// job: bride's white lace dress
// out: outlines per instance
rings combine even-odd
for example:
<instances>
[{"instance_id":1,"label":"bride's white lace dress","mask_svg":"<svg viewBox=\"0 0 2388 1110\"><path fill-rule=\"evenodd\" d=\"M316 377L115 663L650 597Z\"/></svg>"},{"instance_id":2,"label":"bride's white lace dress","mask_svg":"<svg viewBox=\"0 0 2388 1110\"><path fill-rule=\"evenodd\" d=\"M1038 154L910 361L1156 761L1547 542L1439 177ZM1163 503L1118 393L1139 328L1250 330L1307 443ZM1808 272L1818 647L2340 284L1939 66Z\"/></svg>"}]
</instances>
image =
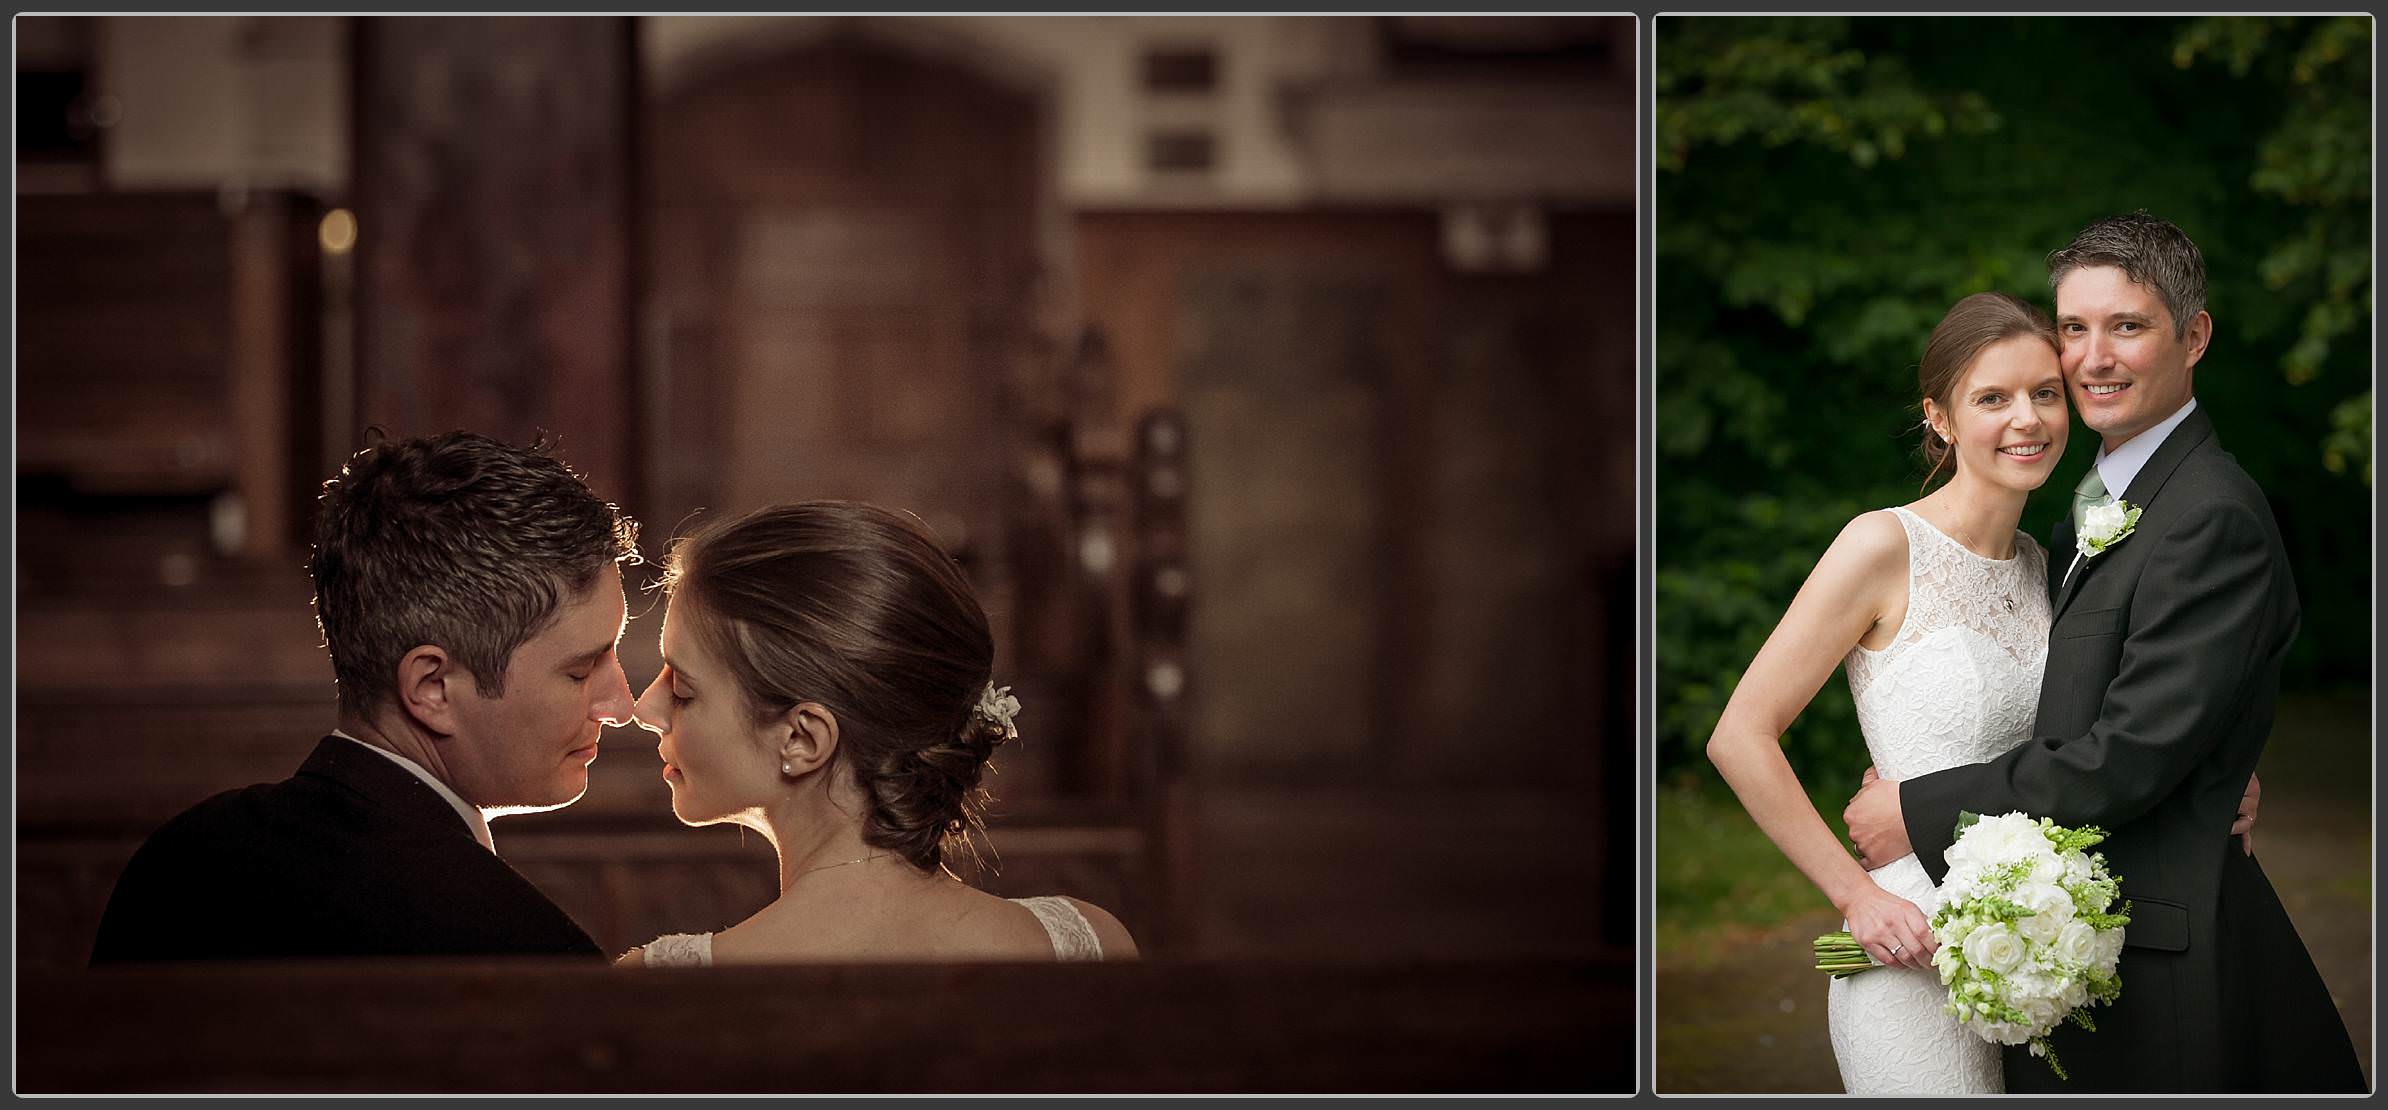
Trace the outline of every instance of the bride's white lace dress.
<instances>
[{"instance_id":1,"label":"bride's white lace dress","mask_svg":"<svg viewBox=\"0 0 2388 1110\"><path fill-rule=\"evenodd\" d=\"M2014 557L1998 561L1976 555L1906 508L1892 508L1908 537L1909 589L1907 613L1892 644L1878 652L1858 646L1845 659L1845 669L1870 757L1883 778L1902 780L1959 765L1988 761L2031 737L2050 622L2045 551L2025 533L2016 533ZM1829 983L1829 1032L1845 1088L1852 1094L2002 1093L1999 1049L1962 1028L1944 1009L1946 994L1933 970L1879 968ZM1871 873L1882 888L1913 902L1929 917L1938 895L1922 864L1910 854Z\"/></svg>"}]
</instances>

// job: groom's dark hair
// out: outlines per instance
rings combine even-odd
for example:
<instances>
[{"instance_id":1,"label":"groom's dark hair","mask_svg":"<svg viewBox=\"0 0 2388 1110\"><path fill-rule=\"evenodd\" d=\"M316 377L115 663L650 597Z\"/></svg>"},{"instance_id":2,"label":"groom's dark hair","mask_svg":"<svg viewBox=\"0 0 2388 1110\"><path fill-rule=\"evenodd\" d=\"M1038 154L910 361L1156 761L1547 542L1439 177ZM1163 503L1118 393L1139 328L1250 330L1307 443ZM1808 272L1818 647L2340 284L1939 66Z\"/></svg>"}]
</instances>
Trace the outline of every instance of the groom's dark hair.
<instances>
[{"instance_id":1,"label":"groom's dark hair","mask_svg":"<svg viewBox=\"0 0 2388 1110\"><path fill-rule=\"evenodd\" d=\"M2176 340L2184 334L2187 323L2206 307L2206 271L2200 250L2179 227L2144 210L2097 220L2082 229L2069 244L2046 257L2052 294L2066 275L2079 268L2110 265L2121 268L2132 281L2155 290L2171 315Z\"/></svg>"},{"instance_id":2,"label":"groom's dark hair","mask_svg":"<svg viewBox=\"0 0 2388 1110\"><path fill-rule=\"evenodd\" d=\"M427 643L446 649L485 695L502 696L507 663L515 649L547 627L563 600L590 587L601 569L619 562L637 562L636 524L593 493L578 475L550 455L543 439L523 449L471 432L375 443L351 457L339 475L324 483L310 572L316 587L315 612L335 669L341 710L362 716L396 693L394 671L404 653Z\"/></svg>"}]
</instances>

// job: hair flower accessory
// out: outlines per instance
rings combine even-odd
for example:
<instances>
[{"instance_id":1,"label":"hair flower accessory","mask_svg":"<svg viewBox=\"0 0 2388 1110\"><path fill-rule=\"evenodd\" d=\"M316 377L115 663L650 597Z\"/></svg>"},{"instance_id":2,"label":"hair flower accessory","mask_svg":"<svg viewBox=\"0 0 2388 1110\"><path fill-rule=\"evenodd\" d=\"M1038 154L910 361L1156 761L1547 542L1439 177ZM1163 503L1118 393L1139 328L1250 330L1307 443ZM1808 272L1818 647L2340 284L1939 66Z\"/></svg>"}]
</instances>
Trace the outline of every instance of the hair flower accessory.
<instances>
[{"instance_id":1,"label":"hair flower accessory","mask_svg":"<svg viewBox=\"0 0 2388 1110\"><path fill-rule=\"evenodd\" d=\"M1013 722L1021 707L1018 699L1010 695L1011 686L997 688L990 681L983 690L975 710L977 715L1003 727L1006 741L1016 739L1018 734Z\"/></svg>"},{"instance_id":2,"label":"hair flower accessory","mask_svg":"<svg viewBox=\"0 0 2388 1110\"><path fill-rule=\"evenodd\" d=\"M2119 498L2109 502L2090 506L2083 510L2082 525L2077 541L2077 550L2083 559L2094 558L2131 535L2142 512L2141 508L2132 506Z\"/></svg>"}]
</instances>

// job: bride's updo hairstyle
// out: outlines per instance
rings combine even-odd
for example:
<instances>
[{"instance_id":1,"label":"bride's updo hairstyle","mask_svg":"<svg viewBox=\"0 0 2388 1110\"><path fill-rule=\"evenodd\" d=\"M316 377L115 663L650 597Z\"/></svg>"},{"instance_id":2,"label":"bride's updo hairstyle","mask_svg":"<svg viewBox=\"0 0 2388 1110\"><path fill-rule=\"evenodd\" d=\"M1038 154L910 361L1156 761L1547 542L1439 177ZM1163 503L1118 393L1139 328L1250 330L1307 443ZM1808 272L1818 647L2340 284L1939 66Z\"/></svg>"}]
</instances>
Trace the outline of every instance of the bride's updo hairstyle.
<instances>
[{"instance_id":1,"label":"bride's updo hairstyle","mask_svg":"<svg viewBox=\"0 0 2388 1110\"><path fill-rule=\"evenodd\" d=\"M733 672L758 723L806 701L827 707L839 724L836 760L846 763L865 801L862 840L925 869L935 869L984 827L982 775L994 748L1010 735L1008 724L978 710L991 676L993 641L986 616L960 568L919 524L886 510L859 502L811 501L769 507L701 529L673 545L662 579L675 618Z\"/></svg>"},{"instance_id":2,"label":"bride's updo hairstyle","mask_svg":"<svg viewBox=\"0 0 2388 1110\"><path fill-rule=\"evenodd\" d=\"M1920 393L1947 413L1967 371L1984 350L2007 339L2023 336L2036 336L2061 354L2061 345L2055 329L2044 314L2023 299L2004 293L1988 292L1970 295L1956 302L1930 334L1919 369ZM1922 424L1924 460L1930 465L1923 484L1928 487L1952 457L1951 445L1932 429L1927 418Z\"/></svg>"}]
</instances>

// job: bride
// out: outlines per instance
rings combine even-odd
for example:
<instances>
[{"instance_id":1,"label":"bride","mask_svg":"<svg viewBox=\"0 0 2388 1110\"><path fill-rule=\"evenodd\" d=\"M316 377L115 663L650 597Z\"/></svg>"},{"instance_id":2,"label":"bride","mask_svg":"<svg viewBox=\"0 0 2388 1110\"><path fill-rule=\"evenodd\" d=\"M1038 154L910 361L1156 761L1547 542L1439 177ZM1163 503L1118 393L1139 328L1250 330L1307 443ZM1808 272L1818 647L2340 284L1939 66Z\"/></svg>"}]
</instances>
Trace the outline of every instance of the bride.
<instances>
[{"instance_id":1,"label":"bride","mask_svg":"<svg viewBox=\"0 0 2388 1110\"><path fill-rule=\"evenodd\" d=\"M1946 995L1930 962L1935 943L1927 919L1936 891L1917 858L1855 861L1814 808L1778 743L1836 666L1844 665L1868 752L1882 777L1901 779L1993 757L2030 738L2050 622L2046 552L2017 526L2029 494L2045 482L2066 444L2068 419L2056 332L2038 310L2010 295L1983 292L1958 301L1929 335L1920 368L1928 485L1945 470L1947 483L1908 505L1865 513L1849 523L1826 551L1739 682L1707 746L1707 754L1763 831L1844 915L1849 931L1883 968L1829 984L1830 1039L1848 1093L2001 1093L2000 1050L1963 1029L1942 1010Z\"/></svg>"},{"instance_id":2,"label":"bride","mask_svg":"<svg viewBox=\"0 0 2388 1110\"><path fill-rule=\"evenodd\" d=\"M701 531L675 545L663 578L670 604L661 636L665 667L635 705L637 724L656 734L675 813L686 825L737 822L766 836L778 858L780 896L756 914L718 934L670 934L623 955L620 965L654 967L813 960L1080 960L1133 958L1134 941L1110 913L1072 898L1004 899L978 891L943 866L981 825L982 776L993 748L1013 736L1017 702L990 684L993 643L985 615L960 570L925 532L894 513L855 502L813 501L767 508Z\"/></svg>"}]
</instances>

